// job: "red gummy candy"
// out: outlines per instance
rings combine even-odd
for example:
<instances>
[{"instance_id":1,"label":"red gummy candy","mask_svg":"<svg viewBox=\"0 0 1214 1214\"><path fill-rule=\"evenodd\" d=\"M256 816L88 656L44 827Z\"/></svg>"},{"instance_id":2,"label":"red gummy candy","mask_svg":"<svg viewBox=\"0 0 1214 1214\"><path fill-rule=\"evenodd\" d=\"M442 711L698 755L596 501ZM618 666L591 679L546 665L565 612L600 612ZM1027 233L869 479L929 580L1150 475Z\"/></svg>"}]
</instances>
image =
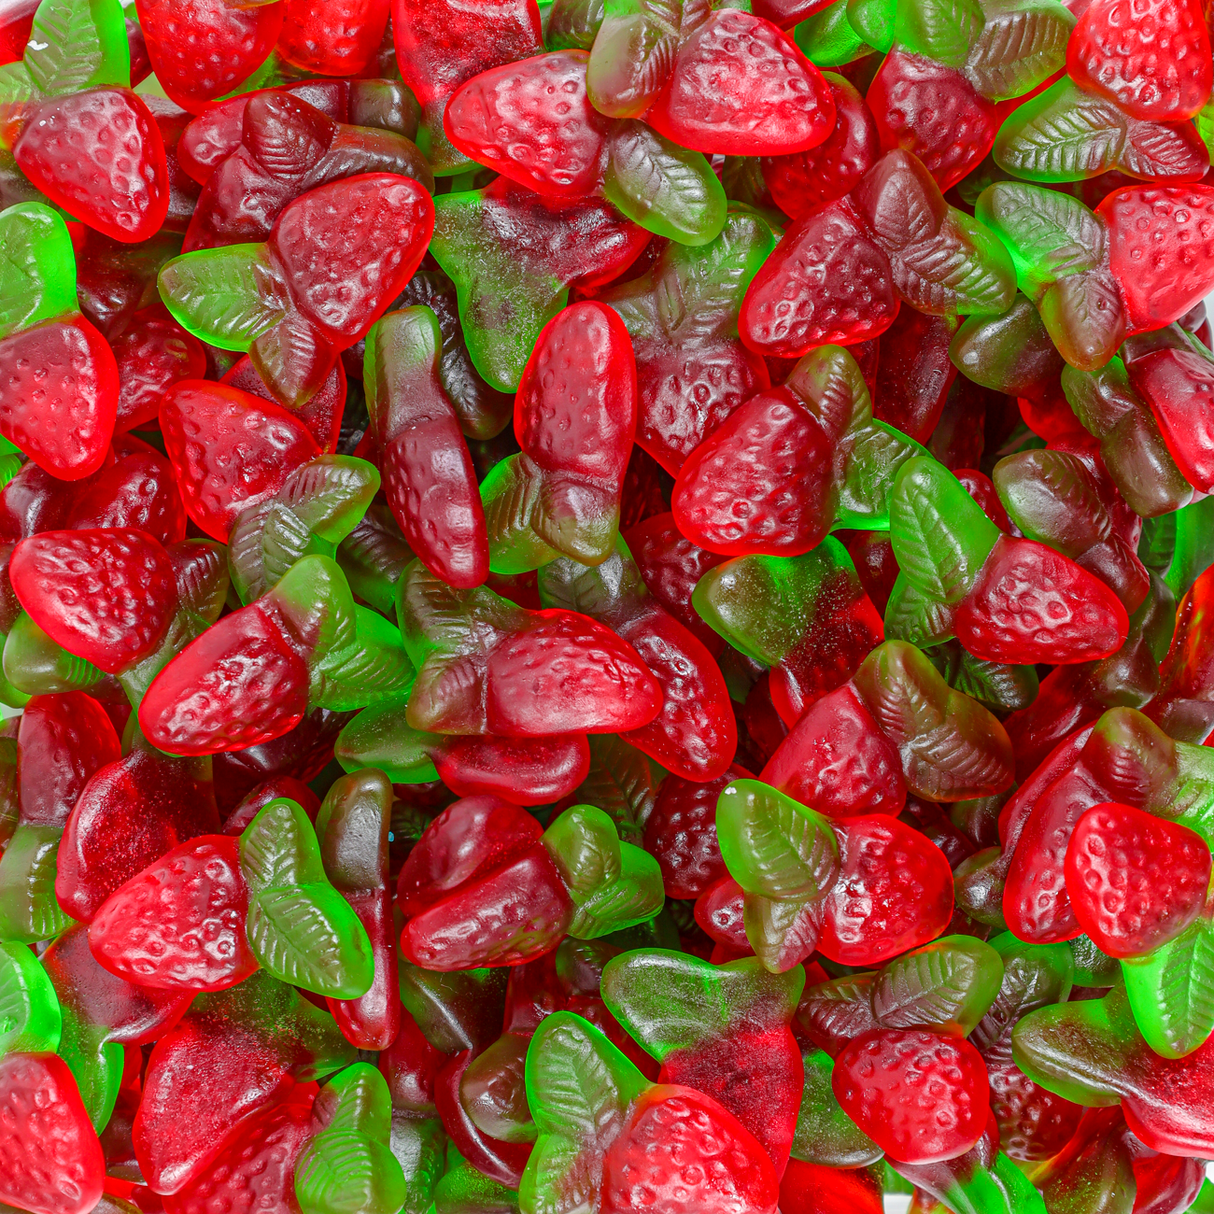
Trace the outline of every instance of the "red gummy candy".
<instances>
[{"instance_id":1,"label":"red gummy candy","mask_svg":"<svg viewBox=\"0 0 1214 1214\"><path fill-rule=\"evenodd\" d=\"M1179 935L1202 911L1210 881L1212 854L1198 833L1126 805L1110 802L1090 808L1077 823L1066 851L1065 877L1072 908L1083 930L1103 952L1115 957L1129 957L1149 952Z\"/></svg>"},{"instance_id":2,"label":"red gummy candy","mask_svg":"<svg viewBox=\"0 0 1214 1214\"><path fill-rule=\"evenodd\" d=\"M844 1111L893 1159L907 1163L929 1163L953 1158L972 1148L986 1129L990 1118L987 1072L979 1051L962 1038L921 1029L886 1029L870 1033L847 1044L836 1059L831 1086Z\"/></svg>"},{"instance_id":3,"label":"red gummy candy","mask_svg":"<svg viewBox=\"0 0 1214 1214\"><path fill-rule=\"evenodd\" d=\"M246 979L258 966L244 936L249 893L239 869L238 840L226 835L208 835L183 843L157 860L114 892L99 909L89 929L89 944L102 966L131 982L153 987L196 991L221 990Z\"/></svg>"},{"instance_id":4,"label":"red gummy candy","mask_svg":"<svg viewBox=\"0 0 1214 1214\"><path fill-rule=\"evenodd\" d=\"M8 568L15 593L30 616L55 642L110 674L121 671L154 651L165 633L178 601L173 568L166 549L143 531L116 529L44 532L18 543Z\"/></svg>"}]
</instances>

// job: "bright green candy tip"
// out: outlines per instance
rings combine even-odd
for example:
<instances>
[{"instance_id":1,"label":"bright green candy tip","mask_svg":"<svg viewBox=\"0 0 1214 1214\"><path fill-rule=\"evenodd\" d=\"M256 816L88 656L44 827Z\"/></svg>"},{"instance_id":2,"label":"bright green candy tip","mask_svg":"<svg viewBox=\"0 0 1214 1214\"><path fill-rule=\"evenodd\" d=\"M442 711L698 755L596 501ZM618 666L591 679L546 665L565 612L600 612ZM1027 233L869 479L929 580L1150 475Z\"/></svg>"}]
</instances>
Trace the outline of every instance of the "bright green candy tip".
<instances>
[{"instance_id":1,"label":"bright green candy tip","mask_svg":"<svg viewBox=\"0 0 1214 1214\"><path fill-rule=\"evenodd\" d=\"M385 1080L377 1069L366 1063L356 1063L337 1074L322 1089L313 1108L313 1122L324 1125L296 1161L294 1184L296 1197L304 1214L395 1214L404 1204L408 1189L401 1166L389 1148L391 1129L391 1097Z\"/></svg>"},{"instance_id":2,"label":"bright green candy tip","mask_svg":"<svg viewBox=\"0 0 1214 1214\"><path fill-rule=\"evenodd\" d=\"M59 1002L50 980L35 954L26 945L10 941L0 941L0 1056L9 1053L54 1052L58 1050L62 1027L62 1020Z\"/></svg>"},{"instance_id":3,"label":"bright green candy tip","mask_svg":"<svg viewBox=\"0 0 1214 1214\"><path fill-rule=\"evenodd\" d=\"M827 818L760 781L745 779L729 783L718 797L716 819L721 852L730 873L746 892L770 898L816 898L825 893L837 874L839 862L838 842Z\"/></svg>"},{"instance_id":4,"label":"bright green candy tip","mask_svg":"<svg viewBox=\"0 0 1214 1214\"><path fill-rule=\"evenodd\" d=\"M363 995L374 981L374 961L367 933L349 905L326 878L315 832L303 809L296 802L283 798L268 803L244 831L240 841L240 867L251 892L246 932L250 948L265 969L284 981L332 998L347 999Z\"/></svg>"}]
</instances>

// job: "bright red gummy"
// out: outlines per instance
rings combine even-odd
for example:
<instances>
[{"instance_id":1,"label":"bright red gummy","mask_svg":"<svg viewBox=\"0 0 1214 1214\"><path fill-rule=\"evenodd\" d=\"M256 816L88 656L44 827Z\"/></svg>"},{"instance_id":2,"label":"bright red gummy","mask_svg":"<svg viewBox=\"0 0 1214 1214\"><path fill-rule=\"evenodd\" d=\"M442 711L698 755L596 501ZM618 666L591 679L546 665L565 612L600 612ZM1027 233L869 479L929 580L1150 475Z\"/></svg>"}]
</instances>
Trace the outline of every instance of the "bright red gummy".
<instances>
[{"instance_id":1,"label":"bright red gummy","mask_svg":"<svg viewBox=\"0 0 1214 1214\"><path fill-rule=\"evenodd\" d=\"M222 619L197 638L158 674L139 705L139 722L147 739L171 754L205 755L227 750L240 750L282 736L301 720L307 708L308 670L304 661L286 641L270 614L255 603Z\"/></svg>"},{"instance_id":2,"label":"bright red gummy","mask_svg":"<svg viewBox=\"0 0 1214 1214\"><path fill-rule=\"evenodd\" d=\"M1214 185L1170 186L1141 185L1117 190L1106 197L1095 210L1108 224L1109 265L1119 286L1126 309L1127 333L1156 330L1180 318L1214 289Z\"/></svg>"},{"instance_id":3,"label":"bright red gummy","mask_svg":"<svg viewBox=\"0 0 1214 1214\"><path fill-rule=\"evenodd\" d=\"M818 205L834 201L847 195L875 162L881 150L876 124L864 100L851 82L833 73L823 73L835 104L836 119L834 128L824 142L807 151L772 155L761 160L763 177L778 207L793 219L798 219Z\"/></svg>"},{"instance_id":4,"label":"bright red gummy","mask_svg":"<svg viewBox=\"0 0 1214 1214\"><path fill-rule=\"evenodd\" d=\"M1066 851L1065 876L1070 903L1083 930L1103 952L1118 958L1145 954L1179 935L1202 911L1210 881L1211 855L1208 846L1197 832L1126 805L1110 802L1090 808L1077 823Z\"/></svg>"},{"instance_id":5,"label":"bright red gummy","mask_svg":"<svg viewBox=\"0 0 1214 1214\"><path fill-rule=\"evenodd\" d=\"M113 529L45 532L20 542L13 552L9 570L14 589L25 610L50 637L68 650L111 674L121 671L152 652L162 639L177 603L175 579L168 553L161 544L140 530Z\"/></svg>"},{"instance_id":6,"label":"bright red gummy","mask_svg":"<svg viewBox=\"0 0 1214 1214\"><path fill-rule=\"evenodd\" d=\"M0 382L5 388L0 400L0 433L21 448L41 469L62 480L76 481L95 472L104 462L114 429L119 388L118 370L114 355L100 332L81 316L38 324L0 340Z\"/></svg>"},{"instance_id":7,"label":"bright red gummy","mask_svg":"<svg viewBox=\"0 0 1214 1214\"><path fill-rule=\"evenodd\" d=\"M126 88L98 88L54 98L35 110L12 150L18 165L49 199L109 238L130 244L153 237L163 223L169 206L169 180L163 140L158 125L143 99Z\"/></svg>"},{"instance_id":8,"label":"bright red gummy","mask_svg":"<svg viewBox=\"0 0 1214 1214\"><path fill-rule=\"evenodd\" d=\"M836 120L831 90L819 71L808 61L787 33L748 12L722 8L701 24L680 47L672 74L645 114L645 120L661 134L682 146L711 154L750 156L804 151L823 142L830 134Z\"/></svg>"},{"instance_id":9,"label":"bright red gummy","mask_svg":"<svg viewBox=\"0 0 1214 1214\"><path fill-rule=\"evenodd\" d=\"M682 534L701 548L723 555L765 554L791 557L810 550L823 540L833 520L837 490L834 483L830 440L818 422L786 386L760 393L738 408L692 452L680 470L672 500L674 518Z\"/></svg>"},{"instance_id":10,"label":"bright red gummy","mask_svg":"<svg viewBox=\"0 0 1214 1214\"><path fill-rule=\"evenodd\" d=\"M1192 117L1208 99L1214 79L1209 36L1201 4L1193 0L1094 0L1082 14L1067 44L1066 66L1068 74L1082 88L1114 100L1129 113L1140 119L1174 122Z\"/></svg>"},{"instance_id":11,"label":"bright red gummy","mask_svg":"<svg viewBox=\"0 0 1214 1214\"><path fill-rule=\"evenodd\" d=\"M0 1059L0 1200L36 1214L88 1214L101 1199L105 1167L101 1148L68 1066L55 1054L15 1054Z\"/></svg>"},{"instance_id":12,"label":"bright red gummy","mask_svg":"<svg viewBox=\"0 0 1214 1214\"><path fill-rule=\"evenodd\" d=\"M226 1137L218 1153L201 1174L181 1190L164 1198L165 1214L210 1214L219 1209L235 1214L250 1214L259 1209L291 1209L294 1205L294 1165L313 1132L312 1109L317 1086L297 1083L286 1100L260 1108L238 1123Z\"/></svg>"},{"instance_id":13,"label":"bright red gummy","mask_svg":"<svg viewBox=\"0 0 1214 1214\"><path fill-rule=\"evenodd\" d=\"M848 1043L837 1057L832 1075L832 1088L844 1111L894 1159L908 1163L929 1163L952 1158L970 1149L985 1131L990 1115L986 1066L976 1049L962 1038L921 1029L885 1030L873 1032Z\"/></svg>"},{"instance_id":14,"label":"bright red gummy","mask_svg":"<svg viewBox=\"0 0 1214 1214\"><path fill-rule=\"evenodd\" d=\"M898 820L880 814L846 819L835 824L840 850L841 872L824 900L825 919L817 948L824 956L843 965L872 966L938 937L948 925L953 913L953 874L946 858L925 836Z\"/></svg>"},{"instance_id":15,"label":"bright red gummy","mask_svg":"<svg viewBox=\"0 0 1214 1214\"><path fill-rule=\"evenodd\" d=\"M994 662L1025 662L1074 663L1105 657L1120 648L1130 628L1126 609L1111 589L1102 581L1052 549L1034 541L1000 536L981 570L977 583L959 606L955 618L955 633L965 648L975 656Z\"/></svg>"},{"instance_id":16,"label":"bright red gummy","mask_svg":"<svg viewBox=\"0 0 1214 1214\"><path fill-rule=\"evenodd\" d=\"M227 989L249 976L258 966L244 936L249 892L239 871L238 840L226 835L206 835L182 844L155 861L115 891L100 907L89 929L89 944L101 965L129 981L153 987L198 991Z\"/></svg>"},{"instance_id":17,"label":"bright red gummy","mask_svg":"<svg viewBox=\"0 0 1214 1214\"><path fill-rule=\"evenodd\" d=\"M90 922L104 901L120 886L174 846L196 835L216 833L220 824L211 781L193 761L178 762L144 749L135 749L121 759L96 771L72 808L57 855L56 896L62 908L78 920Z\"/></svg>"},{"instance_id":18,"label":"bright red gummy","mask_svg":"<svg viewBox=\"0 0 1214 1214\"><path fill-rule=\"evenodd\" d=\"M159 417L166 449L173 466L188 514L203 531L224 543L239 511L273 496L293 470L321 453L318 443L300 419L279 405L236 388L193 379L176 384L162 398Z\"/></svg>"},{"instance_id":19,"label":"bright red gummy","mask_svg":"<svg viewBox=\"0 0 1214 1214\"><path fill-rule=\"evenodd\" d=\"M696 1210L705 1214L733 1214L744 1209L749 1214L774 1214L779 1198L777 1177L769 1156L742 1124L713 1098L686 1086L660 1084L651 1086L636 1100L625 1127L604 1156L600 1211L617 1214L636 1209L640 1197L652 1211Z\"/></svg>"},{"instance_id":20,"label":"bright red gummy","mask_svg":"<svg viewBox=\"0 0 1214 1214\"><path fill-rule=\"evenodd\" d=\"M209 101L230 92L264 62L282 30L285 4L272 3L246 8L229 6L224 0L136 0L139 18L155 74L170 98L195 114Z\"/></svg>"}]
</instances>

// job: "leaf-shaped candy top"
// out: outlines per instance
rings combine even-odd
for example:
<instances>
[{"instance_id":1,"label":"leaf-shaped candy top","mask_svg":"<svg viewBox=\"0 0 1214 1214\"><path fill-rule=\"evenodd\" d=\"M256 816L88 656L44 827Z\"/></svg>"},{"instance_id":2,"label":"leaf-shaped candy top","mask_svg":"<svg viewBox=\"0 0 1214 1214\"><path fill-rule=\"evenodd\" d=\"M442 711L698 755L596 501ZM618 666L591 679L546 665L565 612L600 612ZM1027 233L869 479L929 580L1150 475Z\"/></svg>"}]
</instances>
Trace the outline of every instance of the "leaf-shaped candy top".
<instances>
[{"instance_id":1,"label":"leaf-shaped candy top","mask_svg":"<svg viewBox=\"0 0 1214 1214\"><path fill-rule=\"evenodd\" d=\"M760 1031L790 1022L805 984L804 970L798 966L778 975L769 972L754 958L745 958L717 966L690 955L662 949L638 949L614 958L604 968L602 982L603 998L614 1015L659 1062L673 1052L700 1048L740 1030Z\"/></svg>"},{"instance_id":2,"label":"leaf-shaped candy top","mask_svg":"<svg viewBox=\"0 0 1214 1214\"><path fill-rule=\"evenodd\" d=\"M284 798L269 802L243 832L240 842L241 869L250 891L247 933L250 947L266 970L287 981L338 999L356 998L370 988L374 975L374 962L367 934L351 908L326 878L315 831L300 805Z\"/></svg>"}]
</instances>

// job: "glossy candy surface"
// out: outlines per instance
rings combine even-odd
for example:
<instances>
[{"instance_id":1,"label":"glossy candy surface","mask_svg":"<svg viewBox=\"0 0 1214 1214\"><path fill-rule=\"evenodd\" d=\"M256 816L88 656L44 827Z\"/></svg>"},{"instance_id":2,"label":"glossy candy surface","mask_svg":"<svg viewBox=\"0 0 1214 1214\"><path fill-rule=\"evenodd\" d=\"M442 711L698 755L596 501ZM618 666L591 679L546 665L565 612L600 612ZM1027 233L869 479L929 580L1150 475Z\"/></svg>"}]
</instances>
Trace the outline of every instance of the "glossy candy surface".
<instances>
[{"instance_id":1,"label":"glossy candy surface","mask_svg":"<svg viewBox=\"0 0 1214 1214\"><path fill-rule=\"evenodd\" d=\"M42 1214L881 1214L883 1195L908 1194L911 1214L1209 1214L1214 1134L1214 359L1205 299L1214 300L1214 25L1197 0L279 0L15 0L0 11L0 703L0 974L0 1208Z\"/></svg>"}]
</instances>

